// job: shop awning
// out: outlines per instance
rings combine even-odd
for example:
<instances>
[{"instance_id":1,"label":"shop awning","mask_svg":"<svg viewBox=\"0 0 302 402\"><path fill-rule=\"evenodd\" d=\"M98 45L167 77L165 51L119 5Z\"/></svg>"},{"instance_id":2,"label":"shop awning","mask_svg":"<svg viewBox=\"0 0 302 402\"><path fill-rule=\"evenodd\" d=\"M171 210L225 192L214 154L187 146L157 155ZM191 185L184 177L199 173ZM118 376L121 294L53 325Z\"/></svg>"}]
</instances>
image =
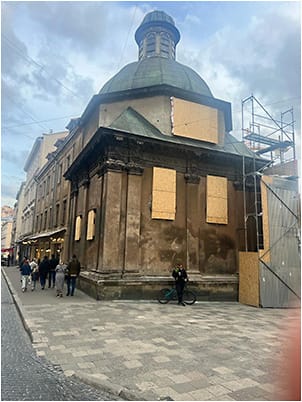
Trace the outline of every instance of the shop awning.
<instances>
[{"instance_id":1,"label":"shop awning","mask_svg":"<svg viewBox=\"0 0 302 402\"><path fill-rule=\"evenodd\" d=\"M4 253L9 252L7 253L13 252L14 249L12 247L10 248L1 248L1 253Z\"/></svg>"},{"instance_id":2,"label":"shop awning","mask_svg":"<svg viewBox=\"0 0 302 402\"><path fill-rule=\"evenodd\" d=\"M67 228L65 227L63 228L62 228L52 231L40 233L36 235L29 237L29 240L37 240L35 239L50 237L56 234L63 232L65 232Z\"/></svg>"}]
</instances>

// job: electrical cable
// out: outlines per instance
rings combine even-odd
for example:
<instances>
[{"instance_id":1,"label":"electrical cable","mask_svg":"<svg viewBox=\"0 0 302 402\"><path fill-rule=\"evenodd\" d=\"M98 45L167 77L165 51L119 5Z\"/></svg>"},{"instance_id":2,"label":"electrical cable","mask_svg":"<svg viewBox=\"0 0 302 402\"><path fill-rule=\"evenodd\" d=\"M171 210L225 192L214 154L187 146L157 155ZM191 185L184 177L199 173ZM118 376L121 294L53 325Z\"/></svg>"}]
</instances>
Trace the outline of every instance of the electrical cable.
<instances>
[{"instance_id":1,"label":"electrical cable","mask_svg":"<svg viewBox=\"0 0 302 402\"><path fill-rule=\"evenodd\" d=\"M64 85L63 83L53 76L53 74L48 71L47 70L45 66L39 63L29 56L24 54L24 52L9 39L2 33L1 35L12 48L16 51L18 55L37 67L41 68L40 69L39 73L41 74L42 69L43 70L55 81L63 88L69 92L75 97L78 98L82 98L84 101L84 98L80 96Z\"/></svg>"}]
</instances>

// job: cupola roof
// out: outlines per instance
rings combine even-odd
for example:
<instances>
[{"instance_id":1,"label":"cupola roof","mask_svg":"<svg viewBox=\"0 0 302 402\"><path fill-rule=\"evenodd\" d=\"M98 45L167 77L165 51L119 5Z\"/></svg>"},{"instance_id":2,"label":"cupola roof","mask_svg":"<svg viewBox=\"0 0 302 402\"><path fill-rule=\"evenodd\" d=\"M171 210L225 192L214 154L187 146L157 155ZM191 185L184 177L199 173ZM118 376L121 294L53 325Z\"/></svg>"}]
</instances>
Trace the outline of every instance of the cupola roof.
<instances>
[{"instance_id":1,"label":"cupola roof","mask_svg":"<svg viewBox=\"0 0 302 402\"><path fill-rule=\"evenodd\" d=\"M135 33L135 39L139 48L139 61L128 64L124 67L103 86L99 93L102 95L115 93L134 89L156 87L163 85L168 85L183 90L210 97L214 97L213 96L208 86L202 78L192 69L180 63L175 60L176 50L176 46L180 39L180 33L176 27L173 19L163 11L152 11L146 15Z\"/></svg>"}]
</instances>

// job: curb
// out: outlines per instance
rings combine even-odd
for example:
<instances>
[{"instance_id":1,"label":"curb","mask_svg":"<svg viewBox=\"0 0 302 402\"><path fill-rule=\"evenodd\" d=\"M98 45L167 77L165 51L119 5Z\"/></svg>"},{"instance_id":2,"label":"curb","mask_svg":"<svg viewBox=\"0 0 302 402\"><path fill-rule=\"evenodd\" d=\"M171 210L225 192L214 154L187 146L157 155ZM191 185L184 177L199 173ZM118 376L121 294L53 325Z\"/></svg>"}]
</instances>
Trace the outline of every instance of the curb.
<instances>
[{"instance_id":1,"label":"curb","mask_svg":"<svg viewBox=\"0 0 302 402\"><path fill-rule=\"evenodd\" d=\"M147 401L148 399L143 398L139 391L135 394L128 389L117 384L115 384L109 381L99 379L92 375L75 373L73 377L78 379L83 382L89 385L93 386L111 394L115 395L129 401Z\"/></svg>"},{"instance_id":2,"label":"curb","mask_svg":"<svg viewBox=\"0 0 302 402\"><path fill-rule=\"evenodd\" d=\"M112 382L99 379L96 378L92 375L75 373L71 376L89 385L100 389L110 394L115 395L129 401L147 401L148 399L143 398L139 391L135 394L128 389L121 386ZM23 324L26 331L29 335L32 343L36 343L39 339L35 339L35 335L30 328L25 317L26 315L19 297L14 291L12 284L5 271L1 269L2 274L6 282L13 300ZM53 364L48 358L47 360Z\"/></svg>"},{"instance_id":3,"label":"curb","mask_svg":"<svg viewBox=\"0 0 302 402\"><path fill-rule=\"evenodd\" d=\"M33 335L25 317L25 314L19 297L14 291L14 289L5 271L1 269L1 272L6 282L13 300L23 324L24 327L30 338L32 343L34 342Z\"/></svg>"}]
</instances>

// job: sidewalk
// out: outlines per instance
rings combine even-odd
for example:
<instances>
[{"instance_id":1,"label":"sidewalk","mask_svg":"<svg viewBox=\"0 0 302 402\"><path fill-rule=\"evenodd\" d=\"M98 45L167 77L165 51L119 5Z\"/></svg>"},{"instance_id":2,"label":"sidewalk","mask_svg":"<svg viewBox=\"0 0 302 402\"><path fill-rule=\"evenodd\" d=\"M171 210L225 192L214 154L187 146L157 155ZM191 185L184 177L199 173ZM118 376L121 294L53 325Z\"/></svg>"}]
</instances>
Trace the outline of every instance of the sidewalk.
<instances>
[{"instance_id":1,"label":"sidewalk","mask_svg":"<svg viewBox=\"0 0 302 402\"><path fill-rule=\"evenodd\" d=\"M176 304L161 305L155 301L96 301L77 289L73 297L56 298L54 289L41 290L39 285L36 291L21 292L19 269L15 267L2 267L2 271L27 329L31 336L37 355L44 356L52 363L61 366L67 376L74 375L84 381L129 400L152 400L169 399L186 401L225 400L276 400L276 385L278 363L286 337L284 328L288 329L293 322L296 310L274 309L259 309L232 302L203 302L184 307Z\"/></svg>"}]
</instances>

